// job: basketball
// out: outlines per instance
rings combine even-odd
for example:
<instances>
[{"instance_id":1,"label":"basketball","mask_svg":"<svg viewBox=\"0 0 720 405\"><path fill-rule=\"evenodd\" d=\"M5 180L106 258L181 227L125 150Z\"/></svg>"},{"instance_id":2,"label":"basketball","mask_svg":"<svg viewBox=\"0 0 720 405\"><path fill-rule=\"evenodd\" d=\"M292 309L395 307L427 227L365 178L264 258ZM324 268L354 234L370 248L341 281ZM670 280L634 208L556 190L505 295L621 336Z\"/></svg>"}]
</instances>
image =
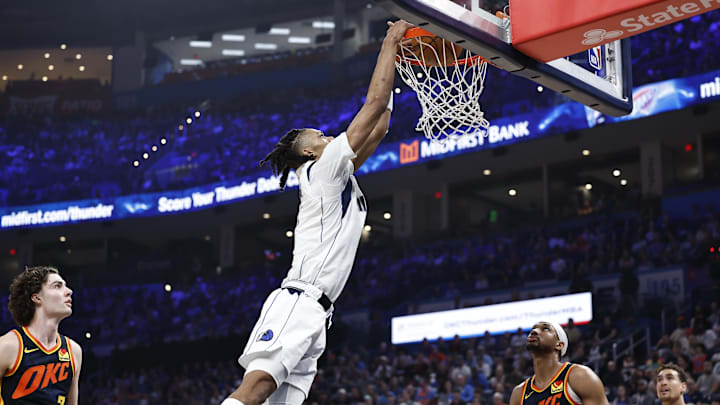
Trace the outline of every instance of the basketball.
<instances>
[{"instance_id":1,"label":"basketball","mask_svg":"<svg viewBox=\"0 0 720 405\"><path fill-rule=\"evenodd\" d=\"M403 43L401 51L407 58L407 52L411 52L418 61L423 61L425 65L433 67L446 66L453 64L460 56L464 49L456 44L434 35L422 29L416 28L410 28L406 34L406 39ZM417 33L413 30L423 31ZM419 33L423 35L416 35Z\"/></svg>"}]
</instances>

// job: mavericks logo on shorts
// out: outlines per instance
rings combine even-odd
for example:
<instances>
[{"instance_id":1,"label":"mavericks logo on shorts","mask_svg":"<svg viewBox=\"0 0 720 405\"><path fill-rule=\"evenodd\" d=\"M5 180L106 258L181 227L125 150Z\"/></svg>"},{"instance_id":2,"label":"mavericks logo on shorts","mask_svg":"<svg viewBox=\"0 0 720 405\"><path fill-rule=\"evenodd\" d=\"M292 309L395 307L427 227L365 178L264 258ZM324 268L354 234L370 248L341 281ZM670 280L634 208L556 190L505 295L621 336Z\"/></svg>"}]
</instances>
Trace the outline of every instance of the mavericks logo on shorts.
<instances>
[{"instance_id":1,"label":"mavericks logo on shorts","mask_svg":"<svg viewBox=\"0 0 720 405\"><path fill-rule=\"evenodd\" d=\"M257 340L260 341L270 341L273 337L273 331L270 329L269 329L263 333Z\"/></svg>"}]
</instances>

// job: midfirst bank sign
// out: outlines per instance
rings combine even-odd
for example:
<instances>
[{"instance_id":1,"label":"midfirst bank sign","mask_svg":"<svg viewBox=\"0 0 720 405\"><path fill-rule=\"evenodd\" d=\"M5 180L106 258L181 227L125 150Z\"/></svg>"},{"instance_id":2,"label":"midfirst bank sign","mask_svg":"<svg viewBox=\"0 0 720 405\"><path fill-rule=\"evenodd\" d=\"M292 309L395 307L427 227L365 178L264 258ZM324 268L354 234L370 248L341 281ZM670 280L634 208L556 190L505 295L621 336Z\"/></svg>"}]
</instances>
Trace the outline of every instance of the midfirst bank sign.
<instances>
[{"instance_id":1,"label":"midfirst bank sign","mask_svg":"<svg viewBox=\"0 0 720 405\"><path fill-rule=\"evenodd\" d=\"M526 120L506 125L493 125L488 128L487 132L483 131L467 135L458 139L451 139L443 143L437 143L426 140L416 140L409 143L401 142L399 146L399 158L400 164L407 164L416 162L423 159L447 155L474 149L481 149L485 146L506 143L512 143L519 139L531 136L530 127L530 121Z\"/></svg>"}]
</instances>

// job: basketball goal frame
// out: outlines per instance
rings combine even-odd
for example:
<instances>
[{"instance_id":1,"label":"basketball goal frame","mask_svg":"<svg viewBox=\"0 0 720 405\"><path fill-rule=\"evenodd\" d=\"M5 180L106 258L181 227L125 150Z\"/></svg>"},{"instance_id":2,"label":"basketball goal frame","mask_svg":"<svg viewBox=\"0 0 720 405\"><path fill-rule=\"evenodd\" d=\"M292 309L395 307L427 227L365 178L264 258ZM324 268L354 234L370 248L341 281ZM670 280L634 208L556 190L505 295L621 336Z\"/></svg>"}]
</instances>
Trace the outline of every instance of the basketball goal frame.
<instances>
[{"instance_id":1,"label":"basketball goal frame","mask_svg":"<svg viewBox=\"0 0 720 405\"><path fill-rule=\"evenodd\" d=\"M376 0L376 2L394 15L459 45L486 59L493 65L518 76L526 78L566 96L602 113L613 116L622 116L630 113L633 108L632 89L632 72L629 39L624 39L603 45L605 58L606 78L601 77L564 58L560 58L544 63L525 55L512 46L511 33L509 20L498 17L476 6L477 1L473 0L471 10L447 0Z\"/></svg>"}]
</instances>

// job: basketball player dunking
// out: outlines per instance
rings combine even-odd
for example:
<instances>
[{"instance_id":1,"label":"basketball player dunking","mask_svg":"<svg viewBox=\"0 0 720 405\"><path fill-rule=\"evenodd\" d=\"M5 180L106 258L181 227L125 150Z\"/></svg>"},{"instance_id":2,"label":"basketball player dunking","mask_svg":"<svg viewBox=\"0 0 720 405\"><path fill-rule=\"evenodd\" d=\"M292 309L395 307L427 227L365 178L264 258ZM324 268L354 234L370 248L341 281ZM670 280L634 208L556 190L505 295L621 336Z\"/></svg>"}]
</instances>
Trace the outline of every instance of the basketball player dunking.
<instances>
[{"instance_id":1,"label":"basketball player dunking","mask_svg":"<svg viewBox=\"0 0 720 405\"><path fill-rule=\"evenodd\" d=\"M11 284L8 307L14 319L19 326L0 337L0 370L2 377L0 392L0 404L15 405L78 405L78 380L82 359L81 347L74 341L58 333L59 323L72 314L72 292L55 268L42 266L28 268L15 278Z\"/></svg>"},{"instance_id":2,"label":"basketball player dunking","mask_svg":"<svg viewBox=\"0 0 720 405\"><path fill-rule=\"evenodd\" d=\"M668 363L659 367L656 372L656 390L657 396L663 405L685 405L684 394L687 390L687 376L681 367L672 363Z\"/></svg>"},{"instance_id":3,"label":"basketball player dunking","mask_svg":"<svg viewBox=\"0 0 720 405\"><path fill-rule=\"evenodd\" d=\"M539 322L534 325L527 338L526 346L533 360L534 376L514 388L508 405L608 405L603 384L597 375L589 368L579 364L561 363L561 359L568 350L568 339L566 333L559 324L552 322Z\"/></svg>"},{"instance_id":4,"label":"basketball player dunking","mask_svg":"<svg viewBox=\"0 0 720 405\"><path fill-rule=\"evenodd\" d=\"M301 404L307 397L317 369L317 361L325 349L326 327L336 301L345 285L351 271L367 213L366 201L353 174L370 156L387 133L392 105L391 94L395 72L395 59L398 47L410 23L399 21L389 25L369 86L366 101L345 132L333 138L315 129L294 129L285 134L261 163L269 162L276 174L280 175L280 187L284 187L291 169L295 170L299 180L300 202L296 225L292 265L280 288L272 292L266 300L239 362L246 370L241 386L222 405L256 405L268 400L268 404Z\"/></svg>"}]
</instances>

